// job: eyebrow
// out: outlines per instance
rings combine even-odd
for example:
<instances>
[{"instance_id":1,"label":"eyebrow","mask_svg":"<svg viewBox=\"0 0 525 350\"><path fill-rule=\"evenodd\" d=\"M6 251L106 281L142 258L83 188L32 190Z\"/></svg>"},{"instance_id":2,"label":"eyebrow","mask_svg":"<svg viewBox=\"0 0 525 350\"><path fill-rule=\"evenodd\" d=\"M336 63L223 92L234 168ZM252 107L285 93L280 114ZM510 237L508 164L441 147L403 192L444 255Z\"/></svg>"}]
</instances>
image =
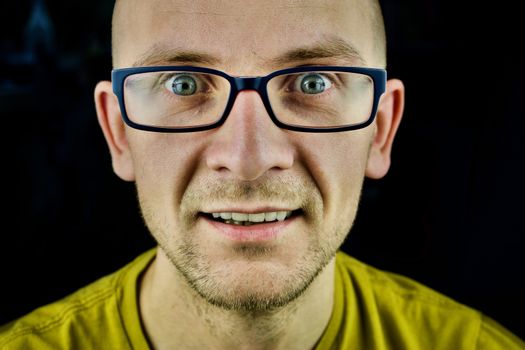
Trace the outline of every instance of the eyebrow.
<instances>
[{"instance_id":1,"label":"eyebrow","mask_svg":"<svg viewBox=\"0 0 525 350\"><path fill-rule=\"evenodd\" d=\"M166 48L156 44L146 51L138 60L133 63L132 67L163 65L175 64L173 63L182 64L180 63L195 64L216 65L221 62L219 59L209 54L201 52L186 50L175 48Z\"/></svg>"},{"instance_id":2,"label":"eyebrow","mask_svg":"<svg viewBox=\"0 0 525 350\"><path fill-rule=\"evenodd\" d=\"M341 38L336 36L332 36L311 46L300 47L291 50L278 57L271 60L272 64L279 66L283 66L288 64L324 58L332 58L344 60L352 64L366 65L366 62L355 46Z\"/></svg>"},{"instance_id":3,"label":"eyebrow","mask_svg":"<svg viewBox=\"0 0 525 350\"><path fill-rule=\"evenodd\" d=\"M347 61L352 64L366 65L366 62L355 46L339 37L333 36L309 46L294 48L277 57L268 60L271 66L284 66L324 58L332 58ZM142 55L133 63L133 67L162 65L177 64L199 64L215 66L221 63L220 59L207 53L176 48L167 48L156 43Z\"/></svg>"}]
</instances>

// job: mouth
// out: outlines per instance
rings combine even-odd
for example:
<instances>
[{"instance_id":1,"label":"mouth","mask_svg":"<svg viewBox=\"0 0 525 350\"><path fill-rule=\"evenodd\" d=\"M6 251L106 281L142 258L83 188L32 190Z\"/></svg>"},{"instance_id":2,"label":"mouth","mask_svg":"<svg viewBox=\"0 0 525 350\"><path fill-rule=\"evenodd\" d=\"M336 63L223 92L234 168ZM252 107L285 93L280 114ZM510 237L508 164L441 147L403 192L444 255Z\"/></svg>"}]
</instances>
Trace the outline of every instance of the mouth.
<instances>
[{"instance_id":1,"label":"mouth","mask_svg":"<svg viewBox=\"0 0 525 350\"><path fill-rule=\"evenodd\" d=\"M292 218L294 218L303 214L302 209L295 209L297 210L283 211L272 211L256 213L225 212L218 212L210 213L200 212L199 215L216 222L220 222L224 224L242 226L249 226L260 225L275 222L282 222Z\"/></svg>"},{"instance_id":2,"label":"mouth","mask_svg":"<svg viewBox=\"0 0 525 350\"><path fill-rule=\"evenodd\" d=\"M302 209L290 210L279 210L275 208L260 209L249 212L243 212L239 209L232 209L232 211L225 211L201 212L200 216L209 226L212 232L218 233L232 242L243 244L266 244L283 235L288 232L293 232L287 227L295 227L294 223L300 222L299 220L303 215Z\"/></svg>"}]
</instances>

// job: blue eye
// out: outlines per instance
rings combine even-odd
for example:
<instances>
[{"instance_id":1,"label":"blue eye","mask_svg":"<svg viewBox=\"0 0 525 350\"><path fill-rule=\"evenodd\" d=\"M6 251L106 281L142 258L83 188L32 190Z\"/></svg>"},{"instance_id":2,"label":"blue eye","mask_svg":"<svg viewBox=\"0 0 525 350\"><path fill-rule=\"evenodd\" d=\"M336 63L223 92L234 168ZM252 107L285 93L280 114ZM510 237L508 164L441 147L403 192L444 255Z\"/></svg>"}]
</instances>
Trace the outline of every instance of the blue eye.
<instances>
[{"instance_id":1,"label":"blue eye","mask_svg":"<svg viewBox=\"0 0 525 350\"><path fill-rule=\"evenodd\" d=\"M195 94L197 90L197 83L195 79L189 75L186 74L182 75L177 75L170 79L165 83L165 87L170 91L177 95L183 96L187 96Z\"/></svg>"},{"instance_id":2,"label":"blue eye","mask_svg":"<svg viewBox=\"0 0 525 350\"><path fill-rule=\"evenodd\" d=\"M296 84L295 88L301 91L306 94L319 94L330 88L332 84L329 79L322 75L317 73L306 73L308 74L303 74L296 80Z\"/></svg>"}]
</instances>

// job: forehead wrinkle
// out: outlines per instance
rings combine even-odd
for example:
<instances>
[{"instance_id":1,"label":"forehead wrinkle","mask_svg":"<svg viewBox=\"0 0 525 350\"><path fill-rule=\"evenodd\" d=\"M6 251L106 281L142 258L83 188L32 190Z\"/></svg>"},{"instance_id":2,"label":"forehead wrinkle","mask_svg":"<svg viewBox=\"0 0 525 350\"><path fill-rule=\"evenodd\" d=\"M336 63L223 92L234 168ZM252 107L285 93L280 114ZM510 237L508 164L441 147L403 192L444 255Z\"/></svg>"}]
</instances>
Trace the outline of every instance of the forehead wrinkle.
<instances>
[{"instance_id":1,"label":"forehead wrinkle","mask_svg":"<svg viewBox=\"0 0 525 350\"><path fill-rule=\"evenodd\" d=\"M256 15L259 17L270 17L275 15L275 13L282 13L283 10L309 10L313 12L321 10L328 10L335 11L332 5L323 1L319 4L310 4L306 1L290 1L287 5L284 0L279 1L277 5L269 5L258 0L250 2L246 1L244 6L226 6L222 3L204 2L200 4L193 0L177 5L171 4L166 8L159 9L158 11L165 14L218 16L223 17L239 17Z\"/></svg>"}]
</instances>

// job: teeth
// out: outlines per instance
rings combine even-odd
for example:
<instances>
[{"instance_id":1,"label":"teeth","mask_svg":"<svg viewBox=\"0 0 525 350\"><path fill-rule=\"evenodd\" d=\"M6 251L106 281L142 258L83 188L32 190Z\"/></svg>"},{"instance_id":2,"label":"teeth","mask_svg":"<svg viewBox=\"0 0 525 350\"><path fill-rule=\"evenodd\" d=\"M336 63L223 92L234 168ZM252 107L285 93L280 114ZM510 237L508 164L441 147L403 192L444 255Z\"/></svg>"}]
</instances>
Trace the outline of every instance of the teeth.
<instances>
[{"instance_id":1,"label":"teeth","mask_svg":"<svg viewBox=\"0 0 525 350\"><path fill-rule=\"evenodd\" d=\"M265 213L265 221L272 221L276 220L277 216L277 212L267 212L269 213Z\"/></svg>"},{"instance_id":2,"label":"teeth","mask_svg":"<svg viewBox=\"0 0 525 350\"><path fill-rule=\"evenodd\" d=\"M220 218L224 220L228 220L227 224L228 223L241 223L246 222L258 223L266 221L266 222L278 220L279 221L283 221L292 215L292 211L278 211L276 212L270 212L251 214L230 212L212 213L213 218Z\"/></svg>"},{"instance_id":3,"label":"teeth","mask_svg":"<svg viewBox=\"0 0 525 350\"><path fill-rule=\"evenodd\" d=\"M219 213L219 216L223 219L228 220L232 218L232 213Z\"/></svg>"},{"instance_id":4,"label":"teeth","mask_svg":"<svg viewBox=\"0 0 525 350\"><path fill-rule=\"evenodd\" d=\"M256 214L249 214L248 217L248 221L253 222L264 222L265 220L265 213L260 213Z\"/></svg>"},{"instance_id":5,"label":"teeth","mask_svg":"<svg viewBox=\"0 0 525 350\"><path fill-rule=\"evenodd\" d=\"M236 221L248 221L248 214L242 213L231 213L231 218Z\"/></svg>"},{"instance_id":6,"label":"teeth","mask_svg":"<svg viewBox=\"0 0 525 350\"><path fill-rule=\"evenodd\" d=\"M277 220L280 221L284 221L284 220L286 217L287 212L285 211L280 211L278 212L277 213Z\"/></svg>"}]
</instances>

